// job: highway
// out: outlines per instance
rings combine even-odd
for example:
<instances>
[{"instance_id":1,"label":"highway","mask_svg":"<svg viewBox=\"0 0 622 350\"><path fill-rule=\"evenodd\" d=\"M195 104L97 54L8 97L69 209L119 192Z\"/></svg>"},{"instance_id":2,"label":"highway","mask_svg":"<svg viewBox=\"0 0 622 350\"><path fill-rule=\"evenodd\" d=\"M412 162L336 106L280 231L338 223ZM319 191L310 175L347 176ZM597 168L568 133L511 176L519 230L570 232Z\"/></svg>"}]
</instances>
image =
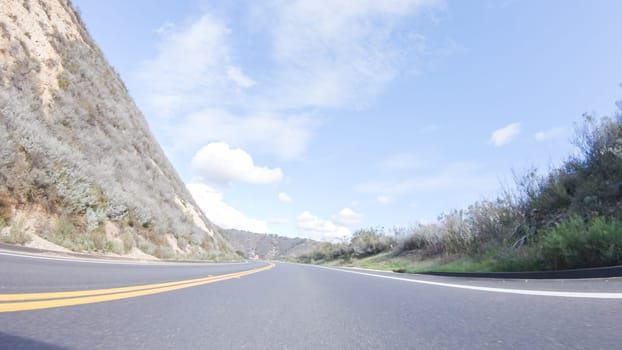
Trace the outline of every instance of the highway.
<instances>
[{"instance_id":1,"label":"highway","mask_svg":"<svg viewBox=\"0 0 622 350\"><path fill-rule=\"evenodd\" d=\"M169 263L125 263L101 261L78 261L0 253L0 349L363 349L622 349L622 278L570 280L508 280L474 279L399 274L283 263L254 262L229 264Z\"/></svg>"}]
</instances>

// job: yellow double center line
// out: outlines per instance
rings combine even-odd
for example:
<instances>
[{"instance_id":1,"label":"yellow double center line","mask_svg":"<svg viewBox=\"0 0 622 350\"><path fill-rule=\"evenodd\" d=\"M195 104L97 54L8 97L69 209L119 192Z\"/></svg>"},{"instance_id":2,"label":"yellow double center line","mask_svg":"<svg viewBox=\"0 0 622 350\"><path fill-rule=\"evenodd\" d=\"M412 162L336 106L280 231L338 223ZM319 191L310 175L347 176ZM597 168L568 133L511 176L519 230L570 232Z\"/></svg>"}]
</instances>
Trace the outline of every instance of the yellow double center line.
<instances>
[{"instance_id":1,"label":"yellow double center line","mask_svg":"<svg viewBox=\"0 0 622 350\"><path fill-rule=\"evenodd\" d=\"M239 272L202 278L171 282L118 288L77 291L21 294L0 294L0 313L33 310L86 304L109 301L142 296L177 290L212 283L229 279L236 278L272 269L275 265L270 264L263 267Z\"/></svg>"}]
</instances>

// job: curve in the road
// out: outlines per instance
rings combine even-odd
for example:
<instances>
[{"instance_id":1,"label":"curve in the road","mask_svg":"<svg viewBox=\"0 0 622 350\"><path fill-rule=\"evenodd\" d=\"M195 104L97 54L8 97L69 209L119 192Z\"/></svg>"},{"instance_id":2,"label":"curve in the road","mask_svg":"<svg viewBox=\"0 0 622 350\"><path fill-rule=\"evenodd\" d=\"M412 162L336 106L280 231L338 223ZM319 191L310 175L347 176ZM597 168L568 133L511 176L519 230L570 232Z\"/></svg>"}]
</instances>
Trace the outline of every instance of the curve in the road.
<instances>
[{"instance_id":1,"label":"curve in the road","mask_svg":"<svg viewBox=\"0 0 622 350\"><path fill-rule=\"evenodd\" d=\"M239 272L196 279L163 283L117 288L63 292L41 293L11 294L0 294L0 313L44 309L58 307L78 305L109 301L142 296L166 292L237 278L271 269L276 265L268 264L267 266Z\"/></svg>"}]
</instances>

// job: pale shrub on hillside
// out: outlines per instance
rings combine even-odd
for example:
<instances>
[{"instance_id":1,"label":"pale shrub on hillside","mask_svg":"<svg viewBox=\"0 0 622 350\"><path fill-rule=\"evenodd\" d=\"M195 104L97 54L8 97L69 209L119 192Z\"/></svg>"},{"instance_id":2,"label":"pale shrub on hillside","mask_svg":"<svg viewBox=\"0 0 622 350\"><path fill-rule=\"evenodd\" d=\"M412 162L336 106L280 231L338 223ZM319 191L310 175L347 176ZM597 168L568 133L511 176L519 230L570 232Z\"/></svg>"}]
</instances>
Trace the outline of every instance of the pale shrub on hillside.
<instances>
[{"instance_id":1,"label":"pale shrub on hillside","mask_svg":"<svg viewBox=\"0 0 622 350\"><path fill-rule=\"evenodd\" d=\"M74 251L83 251L106 252L112 251L114 246L113 242L109 241L103 229L99 227L94 230L90 231L82 228L80 224L74 223L70 217L63 216L57 220L55 227L47 230L42 233L42 237L54 243Z\"/></svg>"},{"instance_id":2,"label":"pale shrub on hillside","mask_svg":"<svg viewBox=\"0 0 622 350\"><path fill-rule=\"evenodd\" d=\"M25 223L21 220L12 224L6 235L0 234L0 239L3 243L23 245L31 241L32 239L26 231ZM0 222L0 230L2 229L3 223Z\"/></svg>"},{"instance_id":3,"label":"pale shrub on hillside","mask_svg":"<svg viewBox=\"0 0 622 350\"><path fill-rule=\"evenodd\" d=\"M380 253L392 249L395 243L395 238L386 235L378 230L369 228L371 229L364 229L354 232L350 240L350 247L352 248L354 257L363 257Z\"/></svg>"},{"instance_id":4,"label":"pale shrub on hillside","mask_svg":"<svg viewBox=\"0 0 622 350\"><path fill-rule=\"evenodd\" d=\"M470 206L466 211L454 210L446 214L441 215L436 223L415 225L400 235L396 253L400 253L408 251L419 251L426 255L476 253L486 250L489 244L498 244L514 240L517 233L524 223L523 214L508 200L499 200L493 201L481 201Z\"/></svg>"},{"instance_id":5,"label":"pale shrub on hillside","mask_svg":"<svg viewBox=\"0 0 622 350\"><path fill-rule=\"evenodd\" d=\"M136 239L136 235L134 232L130 231L125 231L119 238L121 239L123 247L123 252L126 253L130 253L133 248L137 246Z\"/></svg>"}]
</instances>

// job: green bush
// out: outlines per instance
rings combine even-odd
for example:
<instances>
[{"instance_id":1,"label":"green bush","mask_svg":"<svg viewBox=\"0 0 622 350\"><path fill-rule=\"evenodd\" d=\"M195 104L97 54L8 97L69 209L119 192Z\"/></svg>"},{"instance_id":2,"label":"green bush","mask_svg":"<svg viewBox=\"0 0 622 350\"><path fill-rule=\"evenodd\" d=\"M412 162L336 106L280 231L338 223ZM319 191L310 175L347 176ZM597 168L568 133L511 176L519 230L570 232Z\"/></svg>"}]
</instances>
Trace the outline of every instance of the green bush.
<instances>
[{"instance_id":1,"label":"green bush","mask_svg":"<svg viewBox=\"0 0 622 350\"><path fill-rule=\"evenodd\" d=\"M540 241L540 256L544 269L561 269L608 266L622 263L622 221L613 219L607 220L601 217L594 218L586 222L582 218L575 216L557 225L544 235Z\"/></svg>"},{"instance_id":2,"label":"green bush","mask_svg":"<svg viewBox=\"0 0 622 350\"><path fill-rule=\"evenodd\" d=\"M550 229L557 223L576 215L586 218L601 216L622 219L621 209L622 190L622 112L614 118L596 118L584 114L584 122L578 126L573 142L581 152L568 158L562 166L549 172L546 176L538 176L534 170L518 181L519 198L524 212L530 220L530 225L537 231Z\"/></svg>"},{"instance_id":3,"label":"green bush","mask_svg":"<svg viewBox=\"0 0 622 350\"><path fill-rule=\"evenodd\" d=\"M539 253L539 247L535 246L523 246L525 247L513 248L505 248L507 247L500 248L496 251L489 266L491 266L491 271L496 271L500 272L509 271L534 271L543 270L543 265Z\"/></svg>"},{"instance_id":4,"label":"green bush","mask_svg":"<svg viewBox=\"0 0 622 350\"><path fill-rule=\"evenodd\" d=\"M586 221L582 217L574 216L561 222L548 230L539 233L537 239L533 240L529 245L515 249L508 248L500 249L496 254L494 270L503 271L555 270L607 266L622 264L622 221L614 219L606 219L602 217L596 217Z\"/></svg>"}]
</instances>

